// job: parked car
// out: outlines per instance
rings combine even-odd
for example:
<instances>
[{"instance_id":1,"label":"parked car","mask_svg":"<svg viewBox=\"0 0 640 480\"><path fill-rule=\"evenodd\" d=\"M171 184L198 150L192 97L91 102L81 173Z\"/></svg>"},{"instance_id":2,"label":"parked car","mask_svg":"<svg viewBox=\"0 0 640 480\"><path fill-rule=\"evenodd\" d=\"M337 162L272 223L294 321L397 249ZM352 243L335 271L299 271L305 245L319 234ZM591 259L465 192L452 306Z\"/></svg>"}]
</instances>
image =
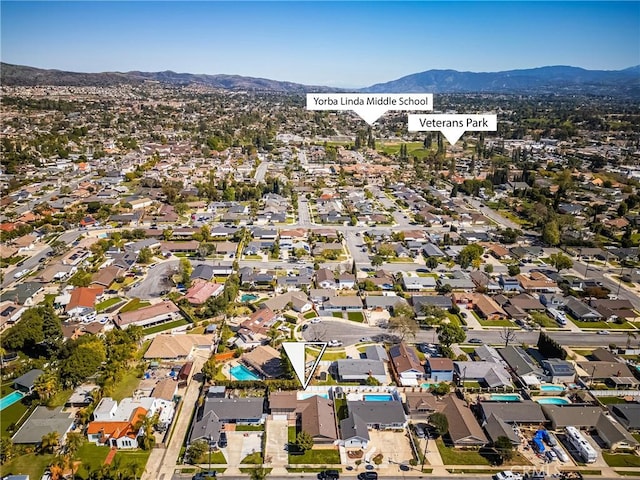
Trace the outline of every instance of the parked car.
<instances>
[{"instance_id":1,"label":"parked car","mask_svg":"<svg viewBox=\"0 0 640 480\"><path fill-rule=\"evenodd\" d=\"M545 455L546 455L547 460L550 462L556 461L558 459L557 455L554 450L550 449L551 450L547 450Z\"/></svg>"},{"instance_id":2,"label":"parked car","mask_svg":"<svg viewBox=\"0 0 640 480\"><path fill-rule=\"evenodd\" d=\"M423 439L421 438L426 438L426 431L424 427L422 425L418 424L414 424L414 430L417 437Z\"/></svg>"},{"instance_id":3,"label":"parked car","mask_svg":"<svg viewBox=\"0 0 640 480\"><path fill-rule=\"evenodd\" d=\"M338 340L332 340L328 342L328 346L333 347L339 347L343 345L343 342Z\"/></svg>"},{"instance_id":4,"label":"parked car","mask_svg":"<svg viewBox=\"0 0 640 480\"><path fill-rule=\"evenodd\" d=\"M318 479L323 480L336 480L340 478L340 475L338 470L324 470L318 474Z\"/></svg>"},{"instance_id":5,"label":"parked car","mask_svg":"<svg viewBox=\"0 0 640 480\"><path fill-rule=\"evenodd\" d=\"M310 322L312 324L316 324L321 322L321 319L318 317L313 318Z\"/></svg>"},{"instance_id":6,"label":"parked car","mask_svg":"<svg viewBox=\"0 0 640 480\"><path fill-rule=\"evenodd\" d=\"M523 478L521 474L510 471L504 471L497 473L494 478L497 480L522 480L522 477Z\"/></svg>"},{"instance_id":7,"label":"parked car","mask_svg":"<svg viewBox=\"0 0 640 480\"><path fill-rule=\"evenodd\" d=\"M601 330L597 332L599 333L597 334L602 335L608 335L611 333L607 330Z\"/></svg>"},{"instance_id":8,"label":"parked car","mask_svg":"<svg viewBox=\"0 0 640 480\"><path fill-rule=\"evenodd\" d=\"M484 342L481 339L477 338L471 338L468 342L472 344L481 344Z\"/></svg>"},{"instance_id":9,"label":"parked car","mask_svg":"<svg viewBox=\"0 0 640 480\"><path fill-rule=\"evenodd\" d=\"M377 480L378 478L378 474L377 472L373 472L367 471L369 472L362 472L357 476L358 480Z\"/></svg>"}]
</instances>

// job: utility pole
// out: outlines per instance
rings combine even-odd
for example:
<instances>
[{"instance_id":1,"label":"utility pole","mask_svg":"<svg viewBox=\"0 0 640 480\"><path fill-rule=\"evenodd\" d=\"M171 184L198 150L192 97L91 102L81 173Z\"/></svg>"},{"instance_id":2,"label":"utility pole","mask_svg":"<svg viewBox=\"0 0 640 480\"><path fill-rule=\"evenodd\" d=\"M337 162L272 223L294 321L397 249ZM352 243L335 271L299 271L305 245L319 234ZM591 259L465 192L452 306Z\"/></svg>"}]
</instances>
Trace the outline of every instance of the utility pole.
<instances>
[{"instance_id":1,"label":"utility pole","mask_svg":"<svg viewBox=\"0 0 640 480\"><path fill-rule=\"evenodd\" d=\"M426 459L426 455L428 452L428 443L430 438L430 434L427 432L425 443L425 447L422 459L421 468L421 473L423 470Z\"/></svg>"}]
</instances>

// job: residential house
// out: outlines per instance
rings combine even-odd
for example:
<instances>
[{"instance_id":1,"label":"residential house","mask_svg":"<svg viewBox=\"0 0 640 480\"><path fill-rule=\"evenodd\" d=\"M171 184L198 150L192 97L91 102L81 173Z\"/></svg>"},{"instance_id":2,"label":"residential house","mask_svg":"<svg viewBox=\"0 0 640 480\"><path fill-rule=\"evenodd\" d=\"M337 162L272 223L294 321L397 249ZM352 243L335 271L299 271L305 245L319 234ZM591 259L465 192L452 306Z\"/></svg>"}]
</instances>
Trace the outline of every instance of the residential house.
<instances>
[{"instance_id":1,"label":"residential house","mask_svg":"<svg viewBox=\"0 0 640 480\"><path fill-rule=\"evenodd\" d=\"M547 377L546 381L550 383L571 383L575 381L575 369L572 363L558 358L551 358L546 360L541 361L541 365Z\"/></svg>"},{"instance_id":2,"label":"residential house","mask_svg":"<svg viewBox=\"0 0 640 480\"><path fill-rule=\"evenodd\" d=\"M33 391L34 386L37 380L44 372L39 369L32 369L26 373L21 376L17 378L13 381L13 389L23 392L30 395Z\"/></svg>"},{"instance_id":3,"label":"residential house","mask_svg":"<svg viewBox=\"0 0 640 480\"><path fill-rule=\"evenodd\" d=\"M321 268L316 271L316 284L317 288L322 289L337 289L338 285L335 279L334 273L330 270L325 268Z\"/></svg>"},{"instance_id":4,"label":"residential house","mask_svg":"<svg viewBox=\"0 0 640 480\"><path fill-rule=\"evenodd\" d=\"M417 320L422 320L426 319L425 311L427 310L427 307L436 307L445 310L452 308L452 301L451 297L440 295L426 296L416 295L411 297L411 300L416 317Z\"/></svg>"},{"instance_id":5,"label":"residential house","mask_svg":"<svg viewBox=\"0 0 640 480\"><path fill-rule=\"evenodd\" d=\"M400 305L407 305L406 301L404 298L394 295L367 295L364 300L366 308L370 310L387 310L392 314L395 307L396 308Z\"/></svg>"},{"instance_id":6,"label":"residential house","mask_svg":"<svg viewBox=\"0 0 640 480\"><path fill-rule=\"evenodd\" d=\"M634 321L638 319L638 314L635 310L633 304L627 299L618 299L614 300L610 299L597 299L591 301L591 307L595 308L597 312L601 314L603 318L609 321L622 320L629 320Z\"/></svg>"},{"instance_id":7,"label":"residential house","mask_svg":"<svg viewBox=\"0 0 640 480\"><path fill-rule=\"evenodd\" d=\"M482 386L491 388L510 387L513 385L510 375L503 363L488 361L454 361L455 378L462 382L471 381L476 381Z\"/></svg>"},{"instance_id":8,"label":"residential house","mask_svg":"<svg viewBox=\"0 0 640 480\"><path fill-rule=\"evenodd\" d=\"M565 303L565 310L574 318L580 321L599 321L602 319L602 315L596 310L592 308L585 303L579 300L574 297L568 297Z\"/></svg>"},{"instance_id":9,"label":"residential house","mask_svg":"<svg viewBox=\"0 0 640 480\"><path fill-rule=\"evenodd\" d=\"M331 297L323 303L323 309L326 311L358 311L362 310L363 306L361 297L354 295L350 295L348 296L337 296Z\"/></svg>"},{"instance_id":10,"label":"residential house","mask_svg":"<svg viewBox=\"0 0 640 480\"><path fill-rule=\"evenodd\" d=\"M499 279L499 283L504 293L515 292L521 292L522 288L518 279L514 277L509 277L504 275L500 275Z\"/></svg>"},{"instance_id":11,"label":"residential house","mask_svg":"<svg viewBox=\"0 0 640 480\"><path fill-rule=\"evenodd\" d=\"M448 418L449 429L447 434L454 446L458 447L471 446L483 446L489 442L481 427L478 423L473 413L465 401L460 399L455 395L448 395L444 400L444 407L441 412Z\"/></svg>"},{"instance_id":12,"label":"residential house","mask_svg":"<svg viewBox=\"0 0 640 480\"><path fill-rule=\"evenodd\" d=\"M629 431L638 432L640 431L640 403L626 403L624 404L614 404L608 406L609 411L612 416Z\"/></svg>"},{"instance_id":13,"label":"residential house","mask_svg":"<svg viewBox=\"0 0 640 480\"><path fill-rule=\"evenodd\" d=\"M90 287L78 287L71 291L70 301L65 308L65 312L69 317L76 318L82 321L89 321L94 320L96 315L95 304L97 298L103 294L103 287L94 288Z\"/></svg>"},{"instance_id":14,"label":"residential house","mask_svg":"<svg viewBox=\"0 0 640 480\"><path fill-rule=\"evenodd\" d=\"M201 407L197 409L189 437L190 444L200 440L206 440L211 447L220 447L225 442L224 427L227 423L241 425L260 425L264 423L266 416L264 412L264 399L260 397L232 398L219 398L207 395Z\"/></svg>"},{"instance_id":15,"label":"residential house","mask_svg":"<svg viewBox=\"0 0 640 480\"><path fill-rule=\"evenodd\" d=\"M523 290L528 293L556 293L560 291L557 285L557 283L539 271L532 271L528 276L524 274L519 274L516 276Z\"/></svg>"},{"instance_id":16,"label":"residential house","mask_svg":"<svg viewBox=\"0 0 640 480\"><path fill-rule=\"evenodd\" d=\"M333 402L318 395L313 396L298 401L296 407L297 417L296 421L301 431L305 431L311 435L315 444L323 445L330 444L334 444L338 439L338 434Z\"/></svg>"},{"instance_id":17,"label":"residential house","mask_svg":"<svg viewBox=\"0 0 640 480\"><path fill-rule=\"evenodd\" d=\"M413 421L427 421L431 414L442 409L442 404L439 398L430 392L413 392L407 391L405 394L405 409L407 413Z\"/></svg>"},{"instance_id":18,"label":"residential house","mask_svg":"<svg viewBox=\"0 0 640 480\"><path fill-rule=\"evenodd\" d=\"M523 348L519 346L509 346L497 350L516 377L517 376L533 375L540 380L545 380L546 377L542 368L538 366L533 358L525 352Z\"/></svg>"},{"instance_id":19,"label":"residential house","mask_svg":"<svg viewBox=\"0 0 640 480\"><path fill-rule=\"evenodd\" d=\"M385 348L381 345L368 345L365 350L365 356L367 359L380 361L387 362L389 361L389 357Z\"/></svg>"},{"instance_id":20,"label":"residential house","mask_svg":"<svg viewBox=\"0 0 640 480\"><path fill-rule=\"evenodd\" d=\"M311 310L313 306L312 302L308 298L306 294L300 291L291 291L271 298L262 303L263 305L276 312L284 311L290 308L295 311L301 313L305 313Z\"/></svg>"},{"instance_id":21,"label":"residential house","mask_svg":"<svg viewBox=\"0 0 640 480\"><path fill-rule=\"evenodd\" d=\"M504 310L494 299L483 294L477 294L474 303L473 307L480 317L487 320L497 320L507 318L507 314Z\"/></svg>"},{"instance_id":22,"label":"residential house","mask_svg":"<svg viewBox=\"0 0 640 480\"><path fill-rule=\"evenodd\" d=\"M172 301L162 301L162 302L145 307L132 311L118 313L114 319L115 325L124 330L132 325L137 325L145 328L165 323L182 318L178 307Z\"/></svg>"},{"instance_id":23,"label":"residential house","mask_svg":"<svg viewBox=\"0 0 640 480\"><path fill-rule=\"evenodd\" d=\"M154 337L149 347L144 354L144 359L150 360L154 359L173 360L185 360L192 357L193 353L197 350L203 350L209 353L213 348L215 338L214 335L196 334L161 334Z\"/></svg>"},{"instance_id":24,"label":"residential house","mask_svg":"<svg viewBox=\"0 0 640 480\"><path fill-rule=\"evenodd\" d=\"M388 383L384 362L379 360L365 359L340 359L335 362L335 367L339 381L350 382L356 381L366 383L370 377L375 379L379 383L383 385Z\"/></svg>"},{"instance_id":25,"label":"residential house","mask_svg":"<svg viewBox=\"0 0 640 480\"><path fill-rule=\"evenodd\" d=\"M272 347L267 345L261 345L247 353L245 353L241 356L240 360L252 369L256 370L264 378L279 378L282 374L282 362L280 352Z\"/></svg>"},{"instance_id":26,"label":"residential house","mask_svg":"<svg viewBox=\"0 0 640 480\"><path fill-rule=\"evenodd\" d=\"M26 309L18 304L11 301L2 301L0 304L0 331L16 323L20 318L23 313Z\"/></svg>"},{"instance_id":27,"label":"residential house","mask_svg":"<svg viewBox=\"0 0 640 480\"><path fill-rule=\"evenodd\" d=\"M210 298L215 298L224 292L224 285L222 284L212 283L208 281L200 279L196 279L192 284L185 294L185 298L191 305L202 305Z\"/></svg>"},{"instance_id":28,"label":"residential house","mask_svg":"<svg viewBox=\"0 0 640 480\"><path fill-rule=\"evenodd\" d=\"M214 278L214 271L213 266L208 264L203 263L196 266L193 270L190 277L191 281L198 280L202 280L209 281Z\"/></svg>"},{"instance_id":29,"label":"residential house","mask_svg":"<svg viewBox=\"0 0 640 480\"><path fill-rule=\"evenodd\" d=\"M546 423L546 418L539 404L531 400L525 400L518 402L500 402L486 401L480 403L480 415L483 423L489 419L492 414L509 424L528 425L541 425Z\"/></svg>"},{"instance_id":30,"label":"residential house","mask_svg":"<svg viewBox=\"0 0 640 480\"><path fill-rule=\"evenodd\" d=\"M603 382L621 389L628 388L635 388L640 384L635 378L633 374L627 365L619 362L597 361L589 361L587 362L576 362L580 370L577 370L577 375L585 381L594 382Z\"/></svg>"},{"instance_id":31,"label":"residential house","mask_svg":"<svg viewBox=\"0 0 640 480\"><path fill-rule=\"evenodd\" d=\"M269 329L276 319L276 315L274 311L264 305L262 308L253 313L249 319L241 323L242 327L255 333L259 333L263 335L266 335Z\"/></svg>"},{"instance_id":32,"label":"residential house","mask_svg":"<svg viewBox=\"0 0 640 480\"><path fill-rule=\"evenodd\" d=\"M436 289L436 279L430 276L424 277L419 276L415 274L408 272L401 272L401 276L403 288L408 291L432 291Z\"/></svg>"},{"instance_id":33,"label":"residential house","mask_svg":"<svg viewBox=\"0 0 640 480\"><path fill-rule=\"evenodd\" d=\"M370 440L369 429L372 428L383 430L388 429L404 429L408 423L401 402L393 400L391 401L372 402L362 401L347 401L347 405L348 417L340 421L341 443L346 447L359 448L366 449Z\"/></svg>"},{"instance_id":34,"label":"residential house","mask_svg":"<svg viewBox=\"0 0 640 480\"><path fill-rule=\"evenodd\" d=\"M501 289L499 283L493 280L490 276L483 272L478 270L470 272L469 276L475 285L477 291L485 292L489 294L493 294L498 293Z\"/></svg>"},{"instance_id":35,"label":"residential house","mask_svg":"<svg viewBox=\"0 0 640 480\"><path fill-rule=\"evenodd\" d=\"M355 287L356 281L355 275L348 273L341 273L338 277L338 289L352 289Z\"/></svg>"},{"instance_id":36,"label":"residential house","mask_svg":"<svg viewBox=\"0 0 640 480\"><path fill-rule=\"evenodd\" d=\"M11 301L19 305L30 307L34 305L34 299L43 289L43 284L38 282L24 282L17 285L12 289L4 292L0 296L0 301Z\"/></svg>"},{"instance_id":37,"label":"residential house","mask_svg":"<svg viewBox=\"0 0 640 480\"><path fill-rule=\"evenodd\" d=\"M10 439L15 444L26 444L39 445L44 436L54 431L59 434L59 440L60 444L64 445L67 433L70 431L75 422L75 417L68 411L63 411L63 407L51 409L45 406L37 406L33 412Z\"/></svg>"},{"instance_id":38,"label":"residential house","mask_svg":"<svg viewBox=\"0 0 640 480\"><path fill-rule=\"evenodd\" d=\"M452 359L441 357L428 357L426 360L425 367L427 379L433 382L449 382L453 381L454 367Z\"/></svg>"},{"instance_id":39,"label":"residential house","mask_svg":"<svg viewBox=\"0 0 640 480\"><path fill-rule=\"evenodd\" d=\"M418 358L417 353L414 347L410 346L403 342L390 348L389 353L390 360L392 367L393 373L399 385L406 386L414 386L418 385L419 381L425 378L426 373Z\"/></svg>"}]
</instances>

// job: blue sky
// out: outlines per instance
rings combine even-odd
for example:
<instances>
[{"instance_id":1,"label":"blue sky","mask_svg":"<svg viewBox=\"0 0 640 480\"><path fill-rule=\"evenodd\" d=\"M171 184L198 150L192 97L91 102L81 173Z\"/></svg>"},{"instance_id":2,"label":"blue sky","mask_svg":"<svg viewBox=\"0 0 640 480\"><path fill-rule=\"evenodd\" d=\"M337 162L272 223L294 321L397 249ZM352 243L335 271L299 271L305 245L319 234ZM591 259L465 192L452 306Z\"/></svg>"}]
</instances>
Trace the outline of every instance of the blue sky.
<instances>
[{"instance_id":1,"label":"blue sky","mask_svg":"<svg viewBox=\"0 0 640 480\"><path fill-rule=\"evenodd\" d=\"M431 69L454 69L464 71L495 71L551 65L569 65L592 69L619 69L640 64L640 2L509 2L315 2L151 2L112 1L108 2L34 2L1 0L0 51L3 62L57 69L88 72L137 70L148 71L170 70L194 73L250 75L309 84L337 86L364 86Z\"/></svg>"}]
</instances>

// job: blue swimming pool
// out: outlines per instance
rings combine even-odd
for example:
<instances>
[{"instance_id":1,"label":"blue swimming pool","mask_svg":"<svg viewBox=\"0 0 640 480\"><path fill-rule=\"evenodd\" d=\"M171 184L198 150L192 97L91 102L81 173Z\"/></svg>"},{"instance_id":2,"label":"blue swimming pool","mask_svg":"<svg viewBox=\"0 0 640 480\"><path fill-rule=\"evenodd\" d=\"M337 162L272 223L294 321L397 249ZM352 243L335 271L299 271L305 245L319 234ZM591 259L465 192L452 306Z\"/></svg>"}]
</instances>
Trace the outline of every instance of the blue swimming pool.
<instances>
[{"instance_id":1,"label":"blue swimming pool","mask_svg":"<svg viewBox=\"0 0 640 480\"><path fill-rule=\"evenodd\" d=\"M15 391L11 393L0 399L0 411L8 407L19 401L24 397L23 392Z\"/></svg>"},{"instance_id":2,"label":"blue swimming pool","mask_svg":"<svg viewBox=\"0 0 640 480\"><path fill-rule=\"evenodd\" d=\"M368 395L363 395L364 401L379 401L377 402L386 401L392 401L393 399L392 395L384 394L372 394Z\"/></svg>"},{"instance_id":3,"label":"blue swimming pool","mask_svg":"<svg viewBox=\"0 0 640 480\"><path fill-rule=\"evenodd\" d=\"M544 384L540 386L540 390L542 391L549 392L549 391L554 392L561 392L565 390L565 387L561 385L545 384Z\"/></svg>"},{"instance_id":4,"label":"blue swimming pool","mask_svg":"<svg viewBox=\"0 0 640 480\"><path fill-rule=\"evenodd\" d=\"M536 399L536 402L540 404L561 405L566 405L571 403L570 401L564 398L556 397L551 397L549 398L542 398Z\"/></svg>"},{"instance_id":5,"label":"blue swimming pool","mask_svg":"<svg viewBox=\"0 0 640 480\"><path fill-rule=\"evenodd\" d=\"M521 401L521 397L519 395L515 394L491 394L489 398L493 401L510 402L517 402Z\"/></svg>"},{"instance_id":6,"label":"blue swimming pool","mask_svg":"<svg viewBox=\"0 0 640 480\"><path fill-rule=\"evenodd\" d=\"M261 380L261 378L254 373L243 365L238 365L231 368L230 371L231 376L236 380L243 381L248 381Z\"/></svg>"},{"instance_id":7,"label":"blue swimming pool","mask_svg":"<svg viewBox=\"0 0 640 480\"><path fill-rule=\"evenodd\" d=\"M251 294L243 294L240 299L242 303L247 302L251 302L257 300L259 297L257 295Z\"/></svg>"},{"instance_id":8,"label":"blue swimming pool","mask_svg":"<svg viewBox=\"0 0 640 480\"><path fill-rule=\"evenodd\" d=\"M419 386L424 389L428 389L432 387L436 387L440 384L436 383L423 383Z\"/></svg>"}]
</instances>

